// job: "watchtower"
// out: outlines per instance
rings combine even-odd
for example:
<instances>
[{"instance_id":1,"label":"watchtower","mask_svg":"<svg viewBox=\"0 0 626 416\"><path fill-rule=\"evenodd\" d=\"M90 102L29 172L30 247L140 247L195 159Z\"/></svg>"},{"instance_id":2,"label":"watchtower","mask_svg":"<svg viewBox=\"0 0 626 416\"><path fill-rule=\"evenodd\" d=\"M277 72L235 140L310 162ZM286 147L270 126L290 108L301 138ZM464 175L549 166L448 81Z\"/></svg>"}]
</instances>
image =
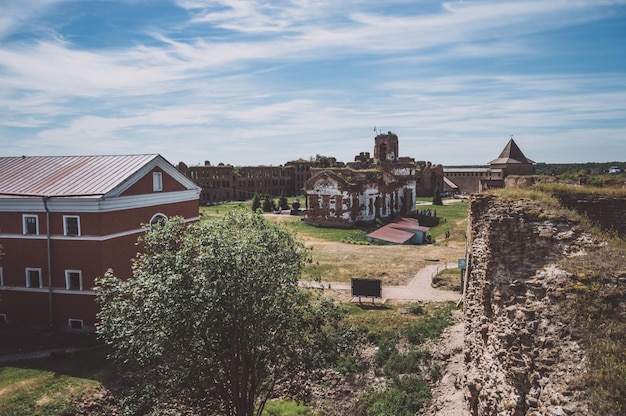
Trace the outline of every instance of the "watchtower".
<instances>
[{"instance_id":1,"label":"watchtower","mask_svg":"<svg viewBox=\"0 0 626 416\"><path fill-rule=\"evenodd\" d=\"M398 138L396 134L389 132L386 134L380 134L375 137L374 159L377 161L386 162L397 162L399 158L398 143Z\"/></svg>"}]
</instances>

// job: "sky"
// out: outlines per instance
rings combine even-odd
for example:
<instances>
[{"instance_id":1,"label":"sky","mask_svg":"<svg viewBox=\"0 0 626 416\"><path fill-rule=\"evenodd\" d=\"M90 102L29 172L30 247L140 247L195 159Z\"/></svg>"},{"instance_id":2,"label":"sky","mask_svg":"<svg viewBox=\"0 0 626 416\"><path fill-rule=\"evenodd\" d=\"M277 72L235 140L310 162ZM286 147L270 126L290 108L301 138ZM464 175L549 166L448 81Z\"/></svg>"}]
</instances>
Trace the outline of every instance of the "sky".
<instances>
[{"instance_id":1,"label":"sky","mask_svg":"<svg viewBox=\"0 0 626 416\"><path fill-rule=\"evenodd\" d=\"M486 164L497 157L512 136L527 158L541 163L572 163L626 161L626 0L489 0L463 1L397 0L0 0L0 156L132 154L159 153L171 163L253 165L281 165L289 161L325 155L347 163L361 152L373 152L375 134L390 131L399 136L399 155L446 166Z\"/></svg>"}]
</instances>

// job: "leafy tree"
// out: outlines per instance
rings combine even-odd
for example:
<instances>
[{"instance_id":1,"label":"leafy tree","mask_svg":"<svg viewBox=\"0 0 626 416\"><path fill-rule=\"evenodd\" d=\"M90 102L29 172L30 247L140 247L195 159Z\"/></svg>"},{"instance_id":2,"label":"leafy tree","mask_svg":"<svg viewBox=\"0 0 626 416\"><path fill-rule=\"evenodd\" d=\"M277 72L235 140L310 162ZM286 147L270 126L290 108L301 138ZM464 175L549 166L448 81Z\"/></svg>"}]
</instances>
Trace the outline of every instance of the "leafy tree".
<instances>
[{"instance_id":1,"label":"leafy tree","mask_svg":"<svg viewBox=\"0 0 626 416\"><path fill-rule=\"evenodd\" d=\"M325 156L318 154L317 154L315 158L315 159L318 163L319 161L320 167L324 168L328 168L336 166L336 159L333 157Z\"/></svg>"},{"instance_id":2,"label":"leafy tree","mask_svg":"<svg viewBox=\"0 0 626 416\"><path fill-rule=\"evenodd\" d=\"M96 292L101 308L98 332L112 348L112 356L134 383L125 403L128 411L135 414L164 413L167 408L176 413L212 414L244 416L260 415L277 385L297 399L302 399L305 389L304 378L313 368L331 363L339 349L333 344L341 312L328 300L318 298L298 288L298 281L303 267L310 257L303 244L282 228L263 219L262 215L245 211L232 211L221 219L186 226L181 218L174 218L164 224L159 224L139 239L142 251L133 262L133 279L122 280L109 273L97 281Z\"/></svg>"},{"instance_id":3,"label":"leafy tree","mask_svg":"<svg viewBox=\"0 0 626 416\"><path fill-rule=\"evenodd\" d=\"M257 212L261 207L261 199L259 195L258 194L254 194L252 201L252 210L253 212Z\"/></svg>"}]
</instances>

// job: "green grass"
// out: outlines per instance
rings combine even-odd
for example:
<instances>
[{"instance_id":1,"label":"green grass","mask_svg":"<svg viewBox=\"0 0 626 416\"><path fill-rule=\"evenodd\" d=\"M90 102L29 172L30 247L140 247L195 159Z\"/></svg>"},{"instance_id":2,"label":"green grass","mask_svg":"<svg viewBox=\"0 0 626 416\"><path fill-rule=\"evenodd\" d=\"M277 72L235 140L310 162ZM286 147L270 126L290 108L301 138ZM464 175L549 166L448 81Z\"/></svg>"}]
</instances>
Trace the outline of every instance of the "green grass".
<instances>
[{"instance_id":1,"label":"green grass","mask_svg":"<svg viewBox=\"0 0 626 416\"><path fill-rule=\"evenodd\" d=\"M452 324L451 314L455 307L454 303L434 303L403 305L375 305L350 303L345 306L349 315L344 318L346 325L353 325L367 332L367 336L370 341L376 341L384 338L405 336L411 343L418 344L424 340L438 337L443 329ZM417 333L421 338L419 340Z\"/></svg>"},{"instance_id":2,"label":"green grass","mask_svg":"<svg viewBox=\"0 0 626 416\"><path fill-rule=\"evenodd\" d=\"M92 380L71 377L50 372L37 370L31 370L9 367L5 367L0 372L0 377L4 383L7 379L15 380L4 386L5 392L0 403L0 415L7 415L23 416L32 415L58 415L71 414L75 401L88 392L96 390L101 385L97 382Z\"/></svg>"},{"instance_id":3,"label":"green grass","mask_svg":"<svg viewBox=\"0 0 626 416\"><path fill-rule=\"evenodd\" d=\"M292 401L275 400L267 403L263 411L262 416L312 416L313 414L309 408L309 407L297 403Z\"/></svg>"},{"instance_id":4,"label":"green grass","mask_svg":"<svg viewBox=\"0 0 626 416\"><path fill-rule=\"evenodd\" d=\"M375 224L356 228L328 228L311 226L302 221L302 217L285 215L275 220L272 216L267 219L279 221L281 225L305 238L333 242L339 242L357 244L367 243L366 235L380 226ZM437 216L442 219L439 225L430 229L430 234L441 242L446 232L451 231L451 239L459 240L464 238L465 232L465 221L467 217L467 202L460 201L452 204L440 206L418 205L418 210L427 208L437 212ZM242 202L233 202L200 207L201 215L206 219L222 216L233 210L244 209L251 209L251 200ZM290 205L296 198L301 202L305 199L301 196L289 198ZM431 202L432 198L425 197L417 199L425 202Z\"/></svg>"},{"instance_id":5,"label":"green grass","mask_svg":"<svg viewBox=\"0 0 626 416\"><path fill-rule=\"evenodd\" d=\"M226 214L231 211L236 210L244 209L249 210L251 209L251 201L245 201L243 202L233 202L213 205L207 206L200 206L200 212L203 218L220 217Z\"/></svg>"},{"instance_id":6,"label":"green grass","mask_svg":"<svg viewBox=\"0 0 626 416\"><path fill-rule=\"evenodd\" d=\"M430 210L436 210L437 215L440 219L439 225L430 229L429 231L432 236L440 243L445 241L444 237L446 232L450 231L451 235L451 239L459 241L464 240L466 230L465 230L467 218L468 202L464 201L460 201L451 204L440 206L430 206Z\"/></svg>"},{"instance_id":7,"label":"green grass","mask_svg":"<svg viewBox=\"0 0 626 416\"><path fill-rule=\"evenodd\" d=\"M564 268L573 275L569 286L562 291L564 295L561 304L565 319L572 323L575 331L582 338L588 357L586 380L591 403L597 415L611 415L626 414L626 323L623 316L626 305L626 285L624 279L626 275L624 240L617 244L613 243L581 256L570 258L564 261Z\"/></svg>"},{"instance_id":8,"label":"green grass","mask_svg":"<svg viewBox=\"0 0 626 416\"><path fill-rule=\"evenodd\" d=\"M110 381L114 377L109 369L110 365L106 360L106 354L101 348L78 353L71 357L61 358L53 358L19 362L17 364L0 367L0 416L45 416L70 415L74 414L76 401L87 394L94 393L100 389L103 381Z\"/></svg>"},{"instance_id":9,"label":"green grass","mask_svg":"<svg viewBox=\"0 0 626 416\"><path fill-rule=\"evenodd\" d=\"M329 228L311 226L300 220L300 217L295 217L297 220L289 221L283 221L280 223L293 232L297 233L305 238L309 238L333 242L358 241L367 241L366 236L369 232L373 231L376 227L369 227L361 229L357 228L351 229Z\"/></svg>"}]
</instances>

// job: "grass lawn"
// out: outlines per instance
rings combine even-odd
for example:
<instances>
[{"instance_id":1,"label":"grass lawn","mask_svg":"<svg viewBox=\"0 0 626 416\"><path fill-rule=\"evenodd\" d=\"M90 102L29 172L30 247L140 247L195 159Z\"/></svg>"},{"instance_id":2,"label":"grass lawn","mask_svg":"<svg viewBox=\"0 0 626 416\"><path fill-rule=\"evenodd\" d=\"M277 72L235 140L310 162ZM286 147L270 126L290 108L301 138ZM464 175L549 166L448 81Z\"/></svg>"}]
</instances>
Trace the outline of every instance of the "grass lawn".
<instances>
[{"instance_id":1,"label":"grass lawn","mask_svg":"<svg viewBox=\"0 0 626 416\"><path fill-rule=\"evenodd\" d=\"M378 228L377 224L358 228L351 228L347 229L315 227L304 223L301 216L265 214L268 220L277 222L308 240L335 242L342 242L363 243L367 242L366 234ZM442 219L439 225L430 229L430 234L436 239L441 240L449 230L453 240L464 240L468 205L466 201L460 201L441 206L423 205L418 205L418 210L426 208L436 211L438 217ZM238 209L251 209L251 201L233 202L210 206L200 206L200 212L204 218L213 218L225 215L228 212ZM419 198L425 202L430 202L433 198ZM297 198L290 198L291 203ZM296 199L302 200L302 196Z\"/></svg>"},{"instance_id":2,"label":"grass lawn","mask_svg":"<svg viewBox=\"0 0 626 416\"><path fill-rule=\"evenodd\" d=\"M70 415L74 414L76 402L85 396L97 393L101 388L103 384L113 380L115 376L111 369L111 364L106 359L106 353L103 347L77 352L71 356L66 357L50 358L16 362L0 367L0 416L47 416Z\"/></svg>"}]
</instances>

